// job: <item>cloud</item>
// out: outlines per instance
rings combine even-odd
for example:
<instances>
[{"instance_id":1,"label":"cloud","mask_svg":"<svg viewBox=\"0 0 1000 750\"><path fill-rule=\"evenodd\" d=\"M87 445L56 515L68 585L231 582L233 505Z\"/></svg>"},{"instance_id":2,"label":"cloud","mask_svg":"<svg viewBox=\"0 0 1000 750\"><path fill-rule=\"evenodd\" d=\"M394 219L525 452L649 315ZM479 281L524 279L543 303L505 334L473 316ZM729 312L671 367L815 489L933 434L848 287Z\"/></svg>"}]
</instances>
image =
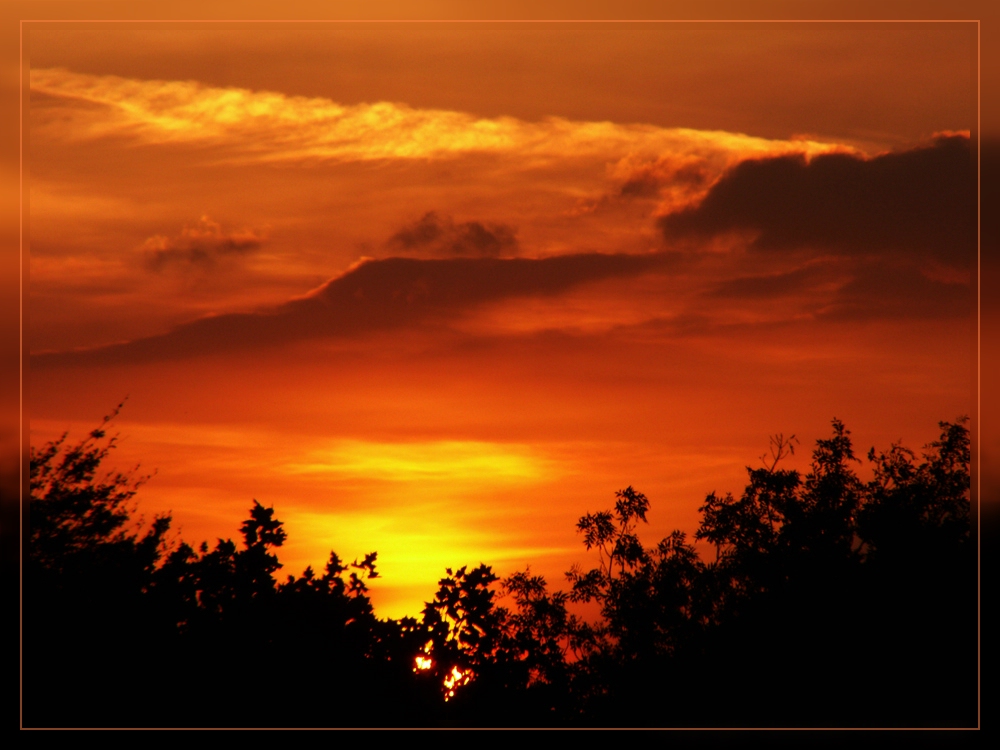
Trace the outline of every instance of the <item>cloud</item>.
<instances>
[{"instance_id":1,"label":"cloud","mask_svg":"<svg viewBox=\"0 0 1000 750\"><path fill-rule=\"evenodd\" d=\"M704 238L734 232L752 233L751 249L763 251L807 249L846 255L861 255L894 251L921 256L954 267L967 268L972 256L975 221L975 170L968 137L961 135L939 137L927 146L870 158L841 153L817 155L808 160L800 154L743 161L725 174L699 204L661 216L659 224L667 241Z\"/></svg>"},{"instance_id":2,"label":"cloud","mask_svg":"<svg viewBox=\"0 0 1000 750\"><path fill-rule=\"evenodd\" d=\"M755 306L775 312L778 302L788 302L800 315L833 320L938 319L967 317L972 314L974 297L968 280L955 275L927 273L905 258L871 256L830 258L787 271L764 274L738 276L718 283L703 295L715 305L731 300L744 309Z\"/></svg>"},{"instance_id":3,"label":"cloud","mask_svg":"<svg viewBox=\"0 0 1000 750\"><path fill-rule=\"evenodd\" d=\"M164 334L85 351L33 354L32 366L153 361L272 346L308 339L339 339L381 330L426 324L443 324L465 311L487 303L513 298L553 296L590 281L633 276L670 264L672 256L665 254L628 255L580 254L534 259L461 258L426 260L407 258L365 260L306 296L259 312L225 314L198 319Z\"/></svg>"},{"instance_id":4,"label":"cloud","mask_svg":"<svg viewBox=\"0 0 1000 750\"><path fill-rule=\"evenodd\" d=\"M611 184L608 190L596 197L580 198L568 215L584 215L621 207L635 202L656 201L660 212L679 209L698 202L704 197L713 181L730 167L747 156L736 151L726 152L697 148L686 151L678 151L653 155L630 153L607 167L607 177Z\"/></svg>"},{"instance_id":5,"label":"cloud","mask_svg":"<svg viewBox=\"0 0 1000 750\"><path fill-rule=\"evenodd\" d=\"M778 141L725 132L599 122L581 122L552 117L534 123L511 117L481 118L465 112L415 108L402 103L380 102L345 105L320 97L290 96L276 92L214 87L191 81L144 80L84 74L57 68L33 68L30 73L34 139L81 141L115 137L147 143L219 147L214 159L236 162L415 160L447 158L471 154L510 155L528 166L580 156L620 158L622 154L698 154L706 158L714 156L789 153L822 153L845 148L836 144L811 141Z\"/></svg>"},{"instance_id":6,"label":"cloud","mask_svg":"<svg viewBox=\"0 0 1000 750\"><path fill-rule=\"evenodd\" d=\"M221 259L243 256L260 248L266 240L266 231L262 229L223 230L220 224L203 215L195 225L185 225L180 233L172 237L157 235L147 238L140 249L143 254L146 267L154 271L161 271L171 267L188 268L192 267L211 268Z\"/></svg>"},{"instance_id":7,"label":"cloud","mask_svg":"<svg viewBox=\"0 0 1000 750\"><path fill-rule=\"evenodd\" d=\"M693 156L662 155L654 160L639 160L627 157L619 162L612 171L612 175L620 184L617 197L624 199L658 197L663 188L669 186L689 192L696 191L709 181L709 164L703 159Z\"/></svg>"},{"instance_id":8,"label":"cloud","mask_svg":"<svg viewBox=\"0 0 1000 750\"><path fill-rule=\"evenodd\" d=\"M821 317L840 320L860 320L900 318L916 319L970 318L975 312L975 297L968 283L954 283L930 278L911 264L883 259L871 259L857 263L853 277L839 289L833 300L819 312Z\"/></svg>"},{"instance_id":9,"label":"cloud","mask_svg":"<svg viewBox=\"0 0 1000 750\"><path fill-rule=\"evenodd\" d=\"M706 296L715 298L745 300L770 299L800 293L817 282L829 282L833 272L828 264L808 266L785 272L740 276L721 282L708 291Z\"/></svg>"},{"instance_id":10,"label":"cloud","mask_svg":"<svg viewBox=\"0 0 1000 750\"><path fill-rule=\"evenodd\" d=\"M473 221L457 223L449 216L442 216L432 211L425 214L418 220L404 227L392 236L386 244L392 250L406 253L415 252L437 256L452 257L457 256L494 257L515 253L517 246L516 229L509 225L498 223L484 223Z\"/></svg>"}]
</instances>

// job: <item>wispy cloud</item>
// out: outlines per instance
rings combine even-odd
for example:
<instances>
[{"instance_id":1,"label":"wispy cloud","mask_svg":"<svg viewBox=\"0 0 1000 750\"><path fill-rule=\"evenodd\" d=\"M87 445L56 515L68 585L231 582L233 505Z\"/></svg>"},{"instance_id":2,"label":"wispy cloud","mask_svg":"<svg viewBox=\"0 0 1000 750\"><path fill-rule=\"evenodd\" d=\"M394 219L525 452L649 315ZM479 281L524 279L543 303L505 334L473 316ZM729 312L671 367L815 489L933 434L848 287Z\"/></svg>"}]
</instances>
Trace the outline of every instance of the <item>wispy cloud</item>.
<instances>
[{"instance_id":1,"label":"wispy cloud","mask_svg":"<svg viewBox=\"0 0 1000 750\"><path fill-rule=\"evenodd\" d=\"M129 138L141 142L224 146L225 153L212 155L220 159L266 161L416 159L444 158L468 154L514 154L528 162L575 156L641 152L653 156L666 153L725 154L823 153L844 148L838 145L813 141L778 141L719 131L662 128L650 125L626 125L609 122L578 122L554 117L531 123L511 117L481 118L464 112L414 108L401 103L381 102L344 105L325 98L289 96L280 93L208 86L194 81L137 80L112 76L97 76L53 68L31 70L32 107L39 119L36 132L64 139Z\"/></svg>"}]
</instances>

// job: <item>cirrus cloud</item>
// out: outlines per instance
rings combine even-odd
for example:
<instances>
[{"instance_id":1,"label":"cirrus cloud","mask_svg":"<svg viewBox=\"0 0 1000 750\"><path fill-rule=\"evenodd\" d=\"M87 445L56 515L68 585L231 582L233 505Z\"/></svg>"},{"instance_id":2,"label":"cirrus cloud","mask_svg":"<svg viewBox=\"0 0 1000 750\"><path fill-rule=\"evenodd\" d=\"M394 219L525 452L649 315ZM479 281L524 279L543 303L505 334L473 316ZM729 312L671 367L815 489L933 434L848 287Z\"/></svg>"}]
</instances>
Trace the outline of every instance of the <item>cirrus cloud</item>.
<instances>
[{"instance_id":1,"label":"cirrus cloud","mask_svg":"<svg viewBox=\"0 0 1000 750\"><path fill-rule=\"evenodd\" d=\"M780 141L727 132L607 122L578 122L554 116L532 123L512 117L483 118L459 111L416 108L401 103L377 102L346 105L321 97L291 96L276 92L210 86L194 81L143 80L79 73L59 68L33 68L29 74L34 135L71 141L117 138L144 143L218 147L212 159L228 162L278 162L404 160L438 159L473 154L511 155L527 166L571 157L621 158L623 154L644 154L650 158L669 153L688 153L710 161L757 154L798 153L811 154L845 150L844 145L806 140Z\"/></svg>"}]
</instances>

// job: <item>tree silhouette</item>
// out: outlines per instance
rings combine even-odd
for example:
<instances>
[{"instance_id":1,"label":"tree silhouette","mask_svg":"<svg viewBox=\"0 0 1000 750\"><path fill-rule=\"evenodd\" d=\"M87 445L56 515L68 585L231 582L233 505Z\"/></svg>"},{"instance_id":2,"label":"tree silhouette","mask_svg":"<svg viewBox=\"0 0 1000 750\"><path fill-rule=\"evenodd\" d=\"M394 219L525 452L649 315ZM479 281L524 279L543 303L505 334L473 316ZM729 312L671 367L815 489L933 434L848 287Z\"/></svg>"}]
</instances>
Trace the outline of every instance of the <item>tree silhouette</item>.
<instances>
[{"instance_id":1,"label":"tree silhouette","mask_svg":"<svg viewBox=\"0 0 1000 750\"><path fill-rule=\"evenodd\" d=\"M514 573L503 581L503 593L512 600L513 609L509 611L506 623L510 649L518 663L523 666L521 682L525 687L546 694L546 698L538 697L541 702L550 704L549 708L565 709L566 697L569 687L570 671L567 664L568 653L575 645L573 638L581 626L580 619L567 611L568 594L560 591L549 594L544 577L534 576L527 570Z\"/></svg>"},{"instance_id":2,"label":"tree silhouette","mask_svg":"<svg viewBox=\"0 0 1000 750\"><path fill-rule=\"evenodd\" d=\"M276 553L287 537L272 509L255 501L241 527L242 544L220 538L211 550L205 542L196 550L186 543L166 544L170 518L157 516L147 530L136 522L133 497L145 478L130 472L100 472L116 441L106 436L105 427L118 414L118 408L81 442L69 446L65 436L31 452L29 525L25 548L25 722L37 726L272 726L328 723L329 692L312 688L306 697L277 690L277 685L312 684L321 679L365 693L376 690L405 707L419 703L409 670L403 673L401 647L414 652L403 623L376 620L364 581L377 576L374 551L348 566L333 552L322 577L309 570L279 585L274 576L281 566ZM362 701L350 715L361 724L409 723L410 711Z\"/></svg>"},{"instance_id":3,"label":"tree silhouette","mask_svg":"<svg viewBox=\"0 0 1000 750\"><path fill-rule=\"evenodd\" d=\"M348 564L332 551L323 570L277 580L286 533L273 508L254 501L239 529L241 540L219 539L213 547L168 541L169 515L141 524L133 499L145 476L100 469L116 443L105 431L116 410L82 441L71 445L64 436L32 452L24 571L24 717L29 726L822 726L970 726L976 724L977 648L976 555L970 528L970 445L965 420L940 423L941 435L918 456L897 443L884 452L868 451L871 479L862 481L849 430L834 419L831 437L817 441L807 474L783 466L794 453L795 439L775 436L760 468L747 468L748 483L740 496L708 494L692 541L680 530L647 548L638 537L651 501L631 486L616 493L614 508L584 515L576 526L585 548L597 554L597 567L569 571L570 590L550 592L544 578L522 570L502 579L488 566L449 568L419 618L379 619L373 609L366 582L377 577L375 551ZM600 617L591 623L571 609L589 601L599 605Z\"/></svg>"},{"instance_id":4,"label":"tree silhouette","mask_svg":"<svg viewBox=\"0 0 1000 750\"><path fill-rule=\"evenodd\" d=\"M896 445L886 454L869 453L875 478L864 484L853 471L858 461L847 428L835 419L831 438L817 441L808 475L778 467L793 452L793 438L773 437L770 460L760 469L748 468L749 483L740 497L709 495L701 508L702 522L694 537L715 547L715 560L703 562L681 532L675 532L653 549L643 549L632 530L647 507L630 487L620 493L616 513L585 514L579 525L587 549L597 547L601 566L586 573L570 571L574 598L600 600L603 614L584 662L588 691L579 695L589 716L599 723L617 723L624 714L644 716L642 723L657 723L657 714L667 705L692 725L779 726L946 726L975 724L975 568L969 534L969 443L964 421L940 424L942 432L918 465L912 453Z\"/></svg>"},{"instance_id":5,"label":"tree silhouette","mask_svg":"<svg viewBox=\"0 0 1000 750\"><path fill-rule=\"evenodd\" d=\"M142 650L144 634L157 632L157 621L148 596L158 562L166 550L165 537L170 525L169 516L157 516L148 527L135 520L132 499L146 478L131 472L100 472L101 464L115 446L116 438L106 436L106 427L121 409L121 404L79 443L67 444L67 434L30 453L30 498L24 560L24 614L25 690L37 699L26 703L25 714L27 720L46 719L62 725L87 723L86 718L101 713L102 701L121 692L120 683L128 676L108 666ZM126 695L120 703L127 711L136 701Z\"/></svg>"},{"instance_id":6,"label":"tree silhouette","mask_svg":"<svg viewBox=\"0 0 1000 750\"><path fill-rule=\"evenodd\" d=\"M67 434L39 449L30 451L30 492L27 559L34 570L64 581L76 569L100 565L108 570L141 577L152 569L158 559L164 535L169 527L170 517L158 516L148 531L142 537L137 530L128 528L133 512L132 499L147 477L135 477L133 473L111 472L98 476L98 468L115 446L116 437L106 438L104 427L119 413L120 405L104 419L104 424L75 445L66 446Z\"/></svg>"}]
</instances>

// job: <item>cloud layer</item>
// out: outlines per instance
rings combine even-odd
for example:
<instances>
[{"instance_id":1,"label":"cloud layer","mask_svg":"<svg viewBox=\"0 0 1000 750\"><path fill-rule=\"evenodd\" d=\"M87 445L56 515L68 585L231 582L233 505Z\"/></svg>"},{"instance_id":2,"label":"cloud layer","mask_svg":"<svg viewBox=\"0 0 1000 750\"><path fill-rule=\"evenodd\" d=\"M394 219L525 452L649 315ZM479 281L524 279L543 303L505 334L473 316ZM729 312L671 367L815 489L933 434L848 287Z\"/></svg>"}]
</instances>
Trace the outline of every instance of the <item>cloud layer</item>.
<instances>
[{"instance_id":1,"label":"cloud layer","mask_svg":"<svg viewBox=\"0 0 1000 750\"><path fill-rule=\"evenodd\" d=\"M34 355L31 363L39 366L91 362L147 361L211 354L232 350L278 345L304 339L339 338L387 329L442 321L483 304L512 298L552 296L588 282L636 275L669 264L671 257L663 254L633 255L576 254L540 259L470 258L430 260L399 258L363 261L344 274L333 279L309 295L263 311L209 316L178 327L169 333L84 351Z\"/></svg>"}]
</instances>

